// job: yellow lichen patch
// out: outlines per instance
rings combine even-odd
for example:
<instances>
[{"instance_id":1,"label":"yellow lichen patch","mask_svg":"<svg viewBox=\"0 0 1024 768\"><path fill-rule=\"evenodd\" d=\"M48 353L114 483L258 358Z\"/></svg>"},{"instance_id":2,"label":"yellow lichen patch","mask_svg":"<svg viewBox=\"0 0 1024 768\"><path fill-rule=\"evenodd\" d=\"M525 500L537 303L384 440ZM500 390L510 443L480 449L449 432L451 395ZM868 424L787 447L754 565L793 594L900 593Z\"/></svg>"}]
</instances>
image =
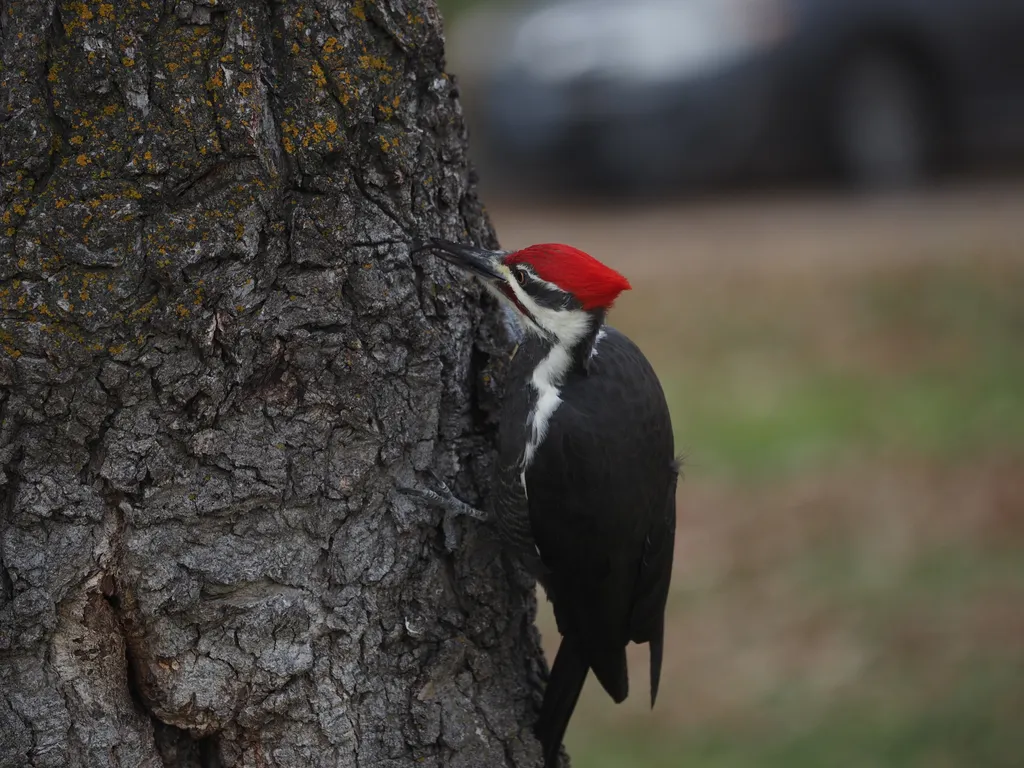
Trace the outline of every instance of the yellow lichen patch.
<instances>
[{"instance_id":1,"label":"yellow lichen patch","mask_svg":"<svg viewBox=\"0 0 1024 768\"><path fill-rule=\"evenodd\" d=\"M336 133L337 129L337 122L330 120L325 123L316 122L306 131L302 133L301 142L302 147L307 148L311 146L320 146L327 151L333 151L336 145L330 136Z\"/></svg>"},{"instance_id":2,"label":"yellow lichen patch","mask_svg":"<svg viewBox=\"0 0 1024 768\"><path fill-rule=\"evenodd\" d=\"M393 71L393 67L388 64L387 59L381 56L375 56L367 54L363 54L357 58L361 66L365 69L372 69L381 70L389 72Z\"/></svg>"},{"instance_id":3,"label":"yellow lichen patch","mask_svg":"<svg viewBox=\"0 0 1024 768\"><path fill-rule=\"evenodd\" d=\"M323 46L323 51L329 54L334 53L339 47L339 41L334 37L328 37L325 42Z\"/></svg>"},{"instance_id":4,"label":"yellow lichen patch","mask_svg":"<svg viewBox=\"0 0 1024 768\"><path fill-rule=\"evenodd\" d=\"M341 86L337 95L337 99L343 106L347 106L353 97L359 98L359 92L358 87L353 84L353 77L350 73L343 70L338 70L333 73L336 81Z\"/></svg>"},{"instance_id":5,"label":"yellow lichen patch","mask_svg":"<svg viewBox=\"0 0 1024 768\"><path fill-rule=\"evenodd\" d=\"M293 42L291 46L290 50L293 55L296 55L301 51L297 42Z\"/></svg>"},{"instance_id":6,"label":"yellow lichen patch","mask_svg":"<svg viewBox=\"0 0 1024 768\"><path fill-rule=\"evenodd\" d=\"M144 320L149 318L156 307L158 303L158 296L154 296L144 304L132 311L129 316L129 321Z\"/></svg>"},{"instance_id":7,"label":"yellow lichen patch","mask_svg":"<svg viewBox=\"0 0 1024 768\"><path fill-rule=\"evenodd\" d=\"M172 74L178 70L180 65L176 62L168 62L166 65L167 70L172 73Z\"/></svg>"},{"instance_id":8,"label":"yellow lichen patch","mask_svg":"<svg viewBox=\"0 0 1024 768\"><path fill-rule=\"evenodd\" d=\"M101 18L109 21L113 21L115 17L113 4L109 3L101 3L99 6L99 14Z\"/></svg>"},{"instance_id":9,"label":"yellow lichen patch","mask_svg":"<svg viewBox=\"0 0 1024 768\"><path fill-rule=\"evenodd\" d=\"M366 21L365 6L364 0L356 0L356 1L350 11L354 16L362 21Z\"/></svg>"},{"instance_id":10,"label":"yellow lichen patch","mask_svg":"<svg viewBox=\"0 0 1024 768\"><path fill-rule=\"evenodd\" d=\"M70 9L75 13L81 21L86 22L91 20L94 18L94 14L84 2L75 2L70 4Z\"/></svg>"},{"instance_id":11,"label":"yellow lichen patch","mask_svg":"<svg viewBox=\"0 0 1024 768\"><path fill-rule=\"evenodd\" d=\"M89 164L91 160L84 153L77 156L76 161L78 165L83 167Z\"/></svg>"},{"instance_id":12,"label":"yellow lichen patch","mask_svg":"<svg viewBox=\"0 0 1024 768\"><path fill-rule=\"evenodd\" d=\"M312 63L311 72L318 87L325 88L327 85L327 78L322 68L319 63Z\"/></svg>"},{"instance_id":13,"label":"yellow lichen patch","mask_svg":"<svg viewBox=\"0 0 1024 768\"><path fill-rule=\"evenodd\" d=\"M22 353L13 346L13 337L6 333L3 333L0 337L0 347L11 358L16 359L20 357Z\"/></svg>"},{"instance_id":14,"label":"yellow lichen patch","mask_svg":"<svg viewBox=\"0 0 1024 768\"><path fill-rule=\"evenodd\" d=\"M299 132L296 124L288 121L283 121L281 125L282 137L282 144L285 150L289 154L294 154L295 148L292 138L298 138Z\"/></svg>"}]
</instances>

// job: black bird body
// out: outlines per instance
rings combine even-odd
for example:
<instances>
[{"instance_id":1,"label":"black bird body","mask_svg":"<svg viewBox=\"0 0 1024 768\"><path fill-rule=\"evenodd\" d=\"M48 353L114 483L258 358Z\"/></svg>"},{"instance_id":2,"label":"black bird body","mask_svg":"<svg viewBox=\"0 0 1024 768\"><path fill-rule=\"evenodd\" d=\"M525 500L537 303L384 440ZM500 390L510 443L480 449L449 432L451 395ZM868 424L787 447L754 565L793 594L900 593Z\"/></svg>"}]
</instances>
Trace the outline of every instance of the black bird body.
<instances>
[{"instance_id":1,"label":"black bird body","mask_svg":"<svg viewBox=\"0 0 1024 768\"><path fill-rule=\"evenodd\" d=\"M606 325L585 368L574 364L559 387L559 403L528 467L522 471L523 450L531 437L530 417L540 396L532 384L510 392L503 405L495 518L506 540L521 549L533 544L540 559L539 579L552 603L562 641L550 679L538 728L550 766L556 764L558 749L589 668L617 703L629 694L625 648L629 642L650 643L652 705L657 692L662 654L664 609L671 575L675 526L675 490L677 474L670 418L660 383L640 350L624 335ZM529 338L517 352L508 381L529 381L551 347L541 339Z\"/></svg>"},{"instance_id":2,"label":"black bird body","mask_svg":"<svg viewBox=\"0 0 1024 768\"><path fill-rule=\"evenodd\" d=\"M622 287L606 290L597 277L629 287L624 278L584 254L564 246L536 246L571 261L578 253L598 266L581 261L581 270L593 274L563 276L538 256L526 257L530 249L509 255L436 241L432 245L442 256L491 280L489 286L513 304L533 332L518 348L508 372L501 415L499 450L491 514L506 544L533 568L551 601L562 641L551 671L536 731L543 747L546 768L556 768L563 735L590 669L616 703L626 699L629 685L625 649L629 642L650 643L651 706L657 695L663 648L664 613L671 575L675 528L675 491L678 472L670 416L661 385L645 356L627 337L604 323L606 310Z\"/></svg>"}]
</instances>

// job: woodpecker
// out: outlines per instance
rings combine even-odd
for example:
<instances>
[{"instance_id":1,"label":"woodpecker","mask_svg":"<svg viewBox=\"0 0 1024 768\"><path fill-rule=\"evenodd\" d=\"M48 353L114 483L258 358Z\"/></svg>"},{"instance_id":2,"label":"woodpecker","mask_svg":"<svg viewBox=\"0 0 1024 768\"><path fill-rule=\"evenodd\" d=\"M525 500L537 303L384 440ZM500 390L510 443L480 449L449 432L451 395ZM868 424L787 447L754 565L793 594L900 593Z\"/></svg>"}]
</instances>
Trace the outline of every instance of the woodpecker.
<instances>
[{"instance_id":1,"label":"woodpecker","mask_svg":"<svg viewBox=\"0 0 1024 768\"><path fill-rule=\"evenodd\" d=\"M507 253L433 239L414 247L413 253L428 251L474 276L511 308L527 334L513 357L501 410L498 459L489 515L459 500L438 477L436 491L420 489L419 496L452 511L494 521L503 540L533 570L551 602L562 639L549 678L535 732L542 745L546 768L557 768L562 739L590 669L616 704L628 695L626 647L630 642L649 643L651 707L657 696L663 652L664 613L672 569L675 527L675 490L679 467L674 454L672 425L662 387L647 359L630 339L605 323L606 314L620 293L631 286L623 276L582 251L563 244L540 244Z\"/></svg>"}]
</instances>

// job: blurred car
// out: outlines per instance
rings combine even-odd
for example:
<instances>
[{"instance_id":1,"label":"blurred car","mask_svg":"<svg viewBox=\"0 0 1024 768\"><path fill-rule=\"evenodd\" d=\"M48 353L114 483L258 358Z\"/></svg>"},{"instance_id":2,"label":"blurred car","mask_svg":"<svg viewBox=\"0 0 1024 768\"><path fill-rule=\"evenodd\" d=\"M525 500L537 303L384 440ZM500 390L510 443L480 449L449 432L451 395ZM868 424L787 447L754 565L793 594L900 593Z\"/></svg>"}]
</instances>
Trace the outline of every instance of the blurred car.
<instances>
[{"instance_id":1,"label":"blurred car","mask_svg":"<svg viewBox=\"0 0 1024 768\"><path fill-rule=\"evenodd\" d=\"M555 0L507 15L502 37L488 39L489 66L476 68L476 128L490 162L513 172L537 171L582 183L600 182L627 188L649 188L681 182L706 183L753 171L786 172L829 169L867 187L898 187L917 183L944 162L972 157L1001 158L1024 151L1024 0L575 0Z\"/></svg>"}]
</instances>

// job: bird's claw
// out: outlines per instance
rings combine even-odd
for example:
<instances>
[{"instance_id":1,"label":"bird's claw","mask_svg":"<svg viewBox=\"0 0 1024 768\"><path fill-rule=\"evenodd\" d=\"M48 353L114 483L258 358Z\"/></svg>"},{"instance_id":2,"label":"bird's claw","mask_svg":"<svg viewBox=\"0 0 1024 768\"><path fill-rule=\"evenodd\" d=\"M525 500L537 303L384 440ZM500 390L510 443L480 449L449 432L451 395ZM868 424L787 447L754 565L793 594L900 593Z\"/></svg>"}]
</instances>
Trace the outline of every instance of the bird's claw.
<instances>
[{"instance_id":1,"label":"bird's claw","mask_svg":"<svg viewBox=\"0 0 1024 768\"><path fill-rule=\"evenodd\" d=\"M425 501L434 504L438 504L442 501L438 493L430 489L421 487L413 487L401 485L397 488L403 495Z\"/></svg>"},{"instance_id":2,"label":"bird's claw","mask_svg":"<svg viewBox=\"0 0 1024 768\"><path fill-rule=\"evenodd\" d=\"M430 504L441 508L453 515L464 515L480 520L486 520L487 514L460 500L435 470L431 469L430 474L436 489L424 487L408 488L400 488L405 494L422 500Z\"/></svg>"},{"instance_id":3,"label":"bird's claw","mask_svg":"<svg viewBox=\"0 0 1024 768\"><path fill-rule=\"evenodd\" d=\"M442 522L446 548L450 553L458 549L457 530L454 524L454 518L460 514L481 520L486 519L485 513L458 499L448 485L434 469L428 470L435 488L423 487L410 487L400 486L400 490L406 495L423 501L444 510L446 514Z\"/></svg>"},{"instance_id":4,"label":"bird's claw","mask_svg":"<svg viewBox=\"0 0 1024 768\"><path fill-rule=\"evenodd\" d=\"M410 487L400 486L400 490L405 494L422 500L457 514L470 516L479 519L485 518L485 514L459 499L435 470L430 470L430 475L436 488L422 487Z\"/></svg>"},{"instance_id":5,"label":"bird's claw","mask_svg":"<svg viewBox=\"0 0 1024 768\"><path fill-rule=\"evenodd\" d=\"M430 469L429 471L430 475L438 490L437 495L446 499L458 500L445 481L435 469Z\"/></svg>"},{"instance_id":6,"label":"bird's claw","mask_svg":"<svg viewBox=\"0 0 1024 768\"><path fill-rule=\"evenodd\" d=\"M459 501L448 486L438 475L435 471L431 470L430 475L437 489L421 486L417 487L401 486L399 488L403 494L420 499L436 506L448 507Z\"/></svg>"}]
</instances>

